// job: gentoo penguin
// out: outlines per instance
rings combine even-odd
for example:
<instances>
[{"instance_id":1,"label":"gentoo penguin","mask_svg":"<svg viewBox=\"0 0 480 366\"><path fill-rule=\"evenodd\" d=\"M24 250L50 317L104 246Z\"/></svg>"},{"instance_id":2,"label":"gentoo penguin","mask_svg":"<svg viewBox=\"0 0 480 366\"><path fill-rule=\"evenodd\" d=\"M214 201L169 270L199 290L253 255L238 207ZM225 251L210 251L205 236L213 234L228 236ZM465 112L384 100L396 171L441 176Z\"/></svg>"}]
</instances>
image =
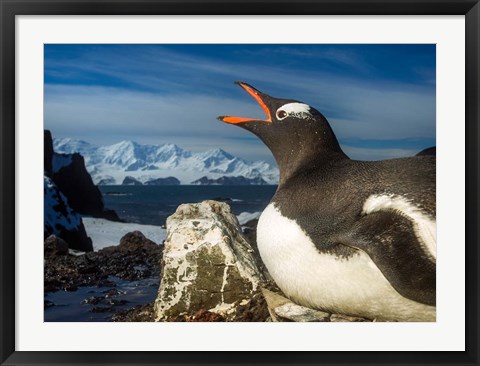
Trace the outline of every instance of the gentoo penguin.
<instances>
[{"instance_id":1,"label":"gentoo penguin","mask_svg":"<svg viewBox=\"0 0 480 366\"><path fill-rule=\"evenodd\" d=\"M266 113L266 119L225 116L217 117L221 121L239 126L257 135L272 152L279 166L280 178L277 190L270 203L260 216L257 231L257 241L260 254L269 272L282 291L297 304L330 312L346 314L384 321L436 321L436 242L435 157L425 156L377 161L357 161L349 159L342 150L332 129L324 116L311 106L295 100L274 98L243 82L236 82L257 101Z\"/></svg>"}]
</instances>

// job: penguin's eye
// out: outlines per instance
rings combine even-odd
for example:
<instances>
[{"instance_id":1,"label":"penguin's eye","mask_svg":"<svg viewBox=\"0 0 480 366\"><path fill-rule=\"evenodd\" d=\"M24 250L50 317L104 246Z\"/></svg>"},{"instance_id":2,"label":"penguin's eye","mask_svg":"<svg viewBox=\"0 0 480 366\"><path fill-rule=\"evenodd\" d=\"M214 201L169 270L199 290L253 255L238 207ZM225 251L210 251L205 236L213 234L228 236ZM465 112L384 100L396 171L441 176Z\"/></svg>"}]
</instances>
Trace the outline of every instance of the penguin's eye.
<instances>
[{"instance_id":1,"label":"penguin's eye","mask_svg":"<svg viewBox=\"0 0 480 366\"><path fill-rule=\"evenodd\" d=\"M276 115L279 120L280 118L280 120L285 118L285 116L286 118L288 114L287 112L283 110L278 110L280 111L277 111Z\"/></svg>"},{"instance_id":2,"label":"penguin's eye","mask_svg":"<svg viewBox=\"0 0 480 366\"><path fill-rule=\"evenodd\" d=\"M311 110L311 107L303 103L297 102L291 102L293 103L288 103L278 108L276 112L276 116L278 120L282 120L288 117L295 119L304 119L302 120L312 119L313 117Z\"/></svg>"}]
</instances>

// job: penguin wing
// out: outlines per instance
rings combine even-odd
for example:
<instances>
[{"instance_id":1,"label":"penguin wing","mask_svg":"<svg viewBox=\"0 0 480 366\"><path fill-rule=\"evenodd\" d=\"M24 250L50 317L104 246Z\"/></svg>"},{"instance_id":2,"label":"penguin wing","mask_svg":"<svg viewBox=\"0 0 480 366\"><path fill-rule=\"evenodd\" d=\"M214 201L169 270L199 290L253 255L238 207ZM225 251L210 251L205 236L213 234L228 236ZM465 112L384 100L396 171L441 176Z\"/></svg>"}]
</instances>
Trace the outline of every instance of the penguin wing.
<instances>
[{"instance_id":1,"label":"penguin wing","mask_svg":"<svg viewBox=\"0 0 480 366\"><path fill-rule=\"evenodd\" d=\"M395 210L386 210L373 212L363 216L355 223L353 228L349 233L338 238L338 243L352 247L367 253L375 264L398 293L405 297L418 302L434 306L436 302L436 259L424 244L415 229L416 222L409 217Z\"/></svg>"}]
</instances>

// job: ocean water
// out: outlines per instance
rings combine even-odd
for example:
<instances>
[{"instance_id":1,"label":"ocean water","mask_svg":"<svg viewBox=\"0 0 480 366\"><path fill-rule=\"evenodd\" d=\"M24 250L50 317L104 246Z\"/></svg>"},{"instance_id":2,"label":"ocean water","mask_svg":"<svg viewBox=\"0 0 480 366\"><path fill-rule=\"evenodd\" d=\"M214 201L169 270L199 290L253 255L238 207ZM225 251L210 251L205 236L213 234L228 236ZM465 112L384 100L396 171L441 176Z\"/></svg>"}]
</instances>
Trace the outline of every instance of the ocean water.
<instances>
[{"instance_id":1,"label":"ocean water","mask_svg":"<svg viewBox=\"0 0 480 366\"><path fill-rule=\"evenodd\" d=\"M230 205L234 214L238 215L243 212L256 212L263 211L276 191L277 186L205 186L181 185L179 186L99 186L103 196L106 208L115 210L120 218L128 222L151 225L164 225L167 217L174 213L177 207L183 203L195 203L210 199L224 201Z\"/></svg>"},{"instance_id":2,"label":"ocean water","mask_svg":"<svg viewBox=\"0 0 480 366\"><path fill-rule=\"evenodd\" d=\"M135 281L128 281L112 276L107 277L111 282L115 283L116 287L92 287L90 286L80 287L74 292L59 291L46 293L44 296L44 300L55 306L46 306L44 310L44 322L110 322L114 311L130 309L137 305L142 305L154 301L157 294L160 280L158 276ZM104 296L112 291L116 294L112 296L108 296L95 305L90 304L85 300ZM108 311L95 311L105 309L112 305L110 302L116 304Z\"/></svg>"}]
</instances>

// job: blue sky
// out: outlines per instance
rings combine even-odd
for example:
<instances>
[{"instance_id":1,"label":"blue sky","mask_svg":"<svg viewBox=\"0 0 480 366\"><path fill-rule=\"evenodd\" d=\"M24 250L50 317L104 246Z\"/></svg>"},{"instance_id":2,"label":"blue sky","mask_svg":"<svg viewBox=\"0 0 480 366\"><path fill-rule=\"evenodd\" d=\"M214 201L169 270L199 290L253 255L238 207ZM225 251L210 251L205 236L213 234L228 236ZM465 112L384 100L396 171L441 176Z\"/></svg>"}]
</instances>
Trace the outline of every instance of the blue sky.
<instances>
[{"instance_id":1,"label":"blue sky","mask_svg":"<svg viewBox=\"0 0 480 366\"><path fill-rule=\"evenodd\" d=\"M201 151L218 147L249 160L260 159L273 162L273 158L267 149L255 136L240 128L217 121L217 115L237 115L263 118L263 111L242 89L232 83L236 80L244 81L273 96L300 100L314 107L326 116L346 153L352 158L369 160L408 156L435 144L435 105L436 71L435 45L296 45L284 44L238 45L67 45L45 45L45 128L50 129L55 137L71 137L85 140L99 145L115 143L126 139L149 144L173 143L193 151Z\"/></svg>"}]
</instances>

